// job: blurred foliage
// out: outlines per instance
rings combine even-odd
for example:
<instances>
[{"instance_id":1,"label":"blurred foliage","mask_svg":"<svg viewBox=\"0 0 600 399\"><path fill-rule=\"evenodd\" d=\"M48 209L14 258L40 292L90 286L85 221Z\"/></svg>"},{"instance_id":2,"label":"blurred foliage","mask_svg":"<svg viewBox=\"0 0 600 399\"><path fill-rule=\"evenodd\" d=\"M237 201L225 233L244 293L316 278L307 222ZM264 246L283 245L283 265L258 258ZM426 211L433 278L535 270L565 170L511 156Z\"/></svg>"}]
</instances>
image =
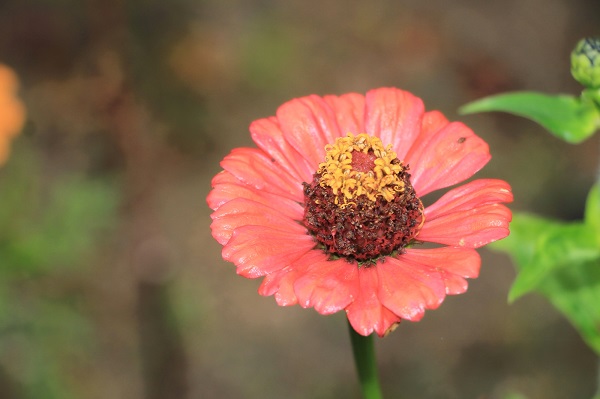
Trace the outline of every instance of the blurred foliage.
<instances>
[{"instance_id":1,"label":"blurred foliage","mask_svg":"<svg viewBox=\"0 0 600 399\"><path fill-rule=\"evenodd\" d=\"M31 154L17 154L14 161L5 171L0 182L0 190L3 194L3 200L0 204L0 250L3 268L13 268L15 272L21 273L25 271L37 274L56 271L66 267L80 266L77 261L93 247L96 237L96 233L114 225L114 213L117 201L116 191L107 182L88 180L76 173L71 176L57 178L57 182L50 185L42 181L39 167Z\"/></svg>"},{"instance_id":2,"label":"blurred foliage","mask_svg":"<svg viewBox=\"0 0 600 399\"><path fill-rule=\"evenodd\" d=\"M106 240L101 239L115 226L118 196L114 186L108 182L86 178L78 172L57 176L51 181L43 177L41 159L29 148L17 146L8 165L0 173L0 190L2 197L0 204L0 363L23 398L47 398L66 399L83 397L73 389L77 384L78 368L93 344L92 327L81 306L82 292L62 292L53 287L53 281L64 278L67 272L75 280L89 270L86 259L101 249Z\"/></svg>"},{"instance_id":3,"label":"blurred foliage","mask_svg":"<svg viewBox=\"0 0 600 399\"><path fill-rule=\"evenodd\" d=\"M266 18L257 22L256 25L244 39L246 51L241 55L241 70L245 73L247 81L257 88L264 90L276 90L291 78L289 71L293 71L294 65L298 63L298 54L292 50L298 46L294 46L294 37L292 33L278 25L274 20Z\"/></svg>"},{"instance_id":4,"label":"blurred foliage","mask_svg":"<svg viewBox=\"0 0 600 399\"><path fill-rule=\"evenodd\" d=\"M153 0L124 2L122 11L126 20L119 23L127 23L120 29L126 29L129 35L123 46L128 76L135 87L135 92L142 96L146 105L150 108L154 116L167 127L166 135L171 143L180 151L193 153L201 151L212 144L198 127L204 125L207 118L204 103L204 93L194 92L188 83L179 78L176 73L177 66L172 64L181 61L182 56L177 57L173 48L178 43L184 43L190 22L196 15L189 11L189 5L183 0L167 2ZM204 57L193 67L201 72L208 60ZM107 20L104 29L113 30L113 25ZM190 49L186 49L186 57L194 57Z\"/></svg>"},{"instance_id":5,"label":"blurred foliage","mask_svg":"<svg viewBox=\"0 0 600 399\"><path fill-rule=\"evenodd\" d=\"M596 184L590 192L586 205L585 217L583 221L566 223L526 214L515 214L511 226L511 236L494 244L493 247L509 253L517 266L519 272L509 294L509 300L513 301L523 295L534 291L543 294L564 314L579 331L588 345L600 356L600 270L600 194L600 185Z\"/></svg>"},{"instance_id":6,"label":"blurred foliage","mask_svg":"<svg viewBox=\"0 0 600 399\"><path fill-rule=\"evenodd\" d=\"M514 393L514 392L505 396L503 399L527 399L527 397L519 393Z\"/></svg>"}]
</instances>

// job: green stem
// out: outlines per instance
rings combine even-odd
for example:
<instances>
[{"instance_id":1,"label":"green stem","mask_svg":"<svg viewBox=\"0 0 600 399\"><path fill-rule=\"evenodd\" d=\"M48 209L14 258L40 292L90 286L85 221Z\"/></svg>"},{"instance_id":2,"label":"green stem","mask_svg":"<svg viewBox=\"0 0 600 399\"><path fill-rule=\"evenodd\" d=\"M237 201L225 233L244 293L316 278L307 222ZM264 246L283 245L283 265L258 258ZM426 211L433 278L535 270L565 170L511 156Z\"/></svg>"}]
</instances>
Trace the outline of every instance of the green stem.
<instances>
[{"instance_id":1,"label":"green stem","mask_svg":"<svg viewBox=\"0 0 600 399\"><path fill-rule=\"evenodd\" d=\"M348 323L354 358L364 399L383 399L377 373L377 366L375 356L373 338L373 334L365 337L357 333L352 326Z\"/></svg>"}]
</instances>

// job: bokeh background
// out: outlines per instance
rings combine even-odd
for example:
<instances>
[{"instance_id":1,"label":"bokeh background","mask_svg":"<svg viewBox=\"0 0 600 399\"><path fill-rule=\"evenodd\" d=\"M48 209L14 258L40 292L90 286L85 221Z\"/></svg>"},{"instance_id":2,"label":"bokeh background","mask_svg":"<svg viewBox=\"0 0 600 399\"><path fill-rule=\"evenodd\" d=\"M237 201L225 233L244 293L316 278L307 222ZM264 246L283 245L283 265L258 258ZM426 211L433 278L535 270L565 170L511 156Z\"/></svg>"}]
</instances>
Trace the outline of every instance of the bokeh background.
<instances>
[{"instance_id":1,"label":"bokeh background","mask_svg":"<svg viewBox=\"0 0 600 399\"><path fill-rule=\"evenodd\" d=\"M210 235L210 212L205 201L211 177L219 171L219 160L234 147L252 145L247 128L251 120L272 115L281 102L308 94L338 94L384 86L402 87L423 98L428 109L439 109L450 118L464 121L490 144L493 159L478 176L503 178L512 184L516 198L512 207L566 220L581 218L585 197L598 169L598 136L578 146L567 145L526 120L500 114L459 116L456 108L479 97L511 90L534 90L577 94L580 89L569 75L569 52L580 38L600 33L600 4L597 0L403 1L136 0L3 0L0 4L0 61L14 69L21 81L20 95L28 111L26 127L13 144L10 160L0 171L0 398L36 399L291 398L360 398L343 314L325 317L299 307L283 308L256 293L259 282L238 277L233 266L220 259L220 248ZM418 323L404 322L393 334L376 342L383 388L387 398L503 399L517 392L531 399L590 398L596 387L596 359L571 326L542 298L532 294L509 306L506 297L515 273L508 257L482 249L483 270L465 295L452 297Z\"/></svg>"}]
</instances>

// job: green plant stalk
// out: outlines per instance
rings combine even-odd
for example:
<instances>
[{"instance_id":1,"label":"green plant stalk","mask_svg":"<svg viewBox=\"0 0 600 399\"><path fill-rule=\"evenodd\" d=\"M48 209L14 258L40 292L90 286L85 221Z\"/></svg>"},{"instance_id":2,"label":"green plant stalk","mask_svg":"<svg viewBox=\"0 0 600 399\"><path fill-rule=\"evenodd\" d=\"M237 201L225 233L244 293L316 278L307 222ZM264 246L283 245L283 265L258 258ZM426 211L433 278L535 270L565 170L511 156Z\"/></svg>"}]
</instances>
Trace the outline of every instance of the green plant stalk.
<instances>
[{"instance_id":1,"label":"green plant stalk","mask_svg":"<svg viewBox=\"0 0 600 399\"><path fill-rule=\"evenodd\" d=\"M595 395L592 399L600 399L600 357L598 357L597 372L597 389ZM600 184L600 164L599 162L598 166L596 178L596 182Z\"/></svg>"},{"instance_id":2,"label":"green plant stalk","mask_svg":"<svg viewBox=\"0 0 600 399\"><path fill-rule=\"evenodd\" d=\"M597 167L597 171L596 180L599 184L600 182L600 162L599 162ZM600 111L600 90L598 95L599 101L598 106Z\"/></svg>"},{"instance_id":3,"label":"green plant stalk","mask_svg":"<svg viewBox=\"0 0 600 399\"><path fill-rule=\"evenodd\" d=\"M596 395L594 395L593 399L600 399L600 357L598 357L598 368L597 372L598 374L596 377ZM598 169L596 172L596 180L600 185L600 161L598 164Z\"/></svg>"},{"instance_id":4,"label":"green plant stalk","mask_svg":"<svg viewBox=\"0 0 600 399\"><path fill-rule=\"evenodd\" d=\"M357 333L352 326L348 323L354 358L361 388L364 399L383 399L379 382L373 340L373 334L365 337Z\"/></svg>"}]
</instances>

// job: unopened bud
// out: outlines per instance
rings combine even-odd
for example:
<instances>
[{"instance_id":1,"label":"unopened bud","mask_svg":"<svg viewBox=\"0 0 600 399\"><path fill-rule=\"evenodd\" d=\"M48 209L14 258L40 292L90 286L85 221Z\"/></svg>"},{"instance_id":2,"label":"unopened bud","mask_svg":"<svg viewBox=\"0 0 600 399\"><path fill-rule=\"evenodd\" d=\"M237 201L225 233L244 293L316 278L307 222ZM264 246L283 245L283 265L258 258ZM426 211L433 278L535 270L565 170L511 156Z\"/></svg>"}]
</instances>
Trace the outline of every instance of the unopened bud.
<instances>
[{"instance_id":1,"label":"unopened bud","mask_svg":"<svg viewBox=\"0 0 600 399\"><path fill-rule=\"evenodd\" d=\"M574 78L581 84L587 88L592 89L596 89L600 88L600 37L596 37L592 38L587 38L580 40L571 54L571 72Z\"/></svg>"}]
</instances>

